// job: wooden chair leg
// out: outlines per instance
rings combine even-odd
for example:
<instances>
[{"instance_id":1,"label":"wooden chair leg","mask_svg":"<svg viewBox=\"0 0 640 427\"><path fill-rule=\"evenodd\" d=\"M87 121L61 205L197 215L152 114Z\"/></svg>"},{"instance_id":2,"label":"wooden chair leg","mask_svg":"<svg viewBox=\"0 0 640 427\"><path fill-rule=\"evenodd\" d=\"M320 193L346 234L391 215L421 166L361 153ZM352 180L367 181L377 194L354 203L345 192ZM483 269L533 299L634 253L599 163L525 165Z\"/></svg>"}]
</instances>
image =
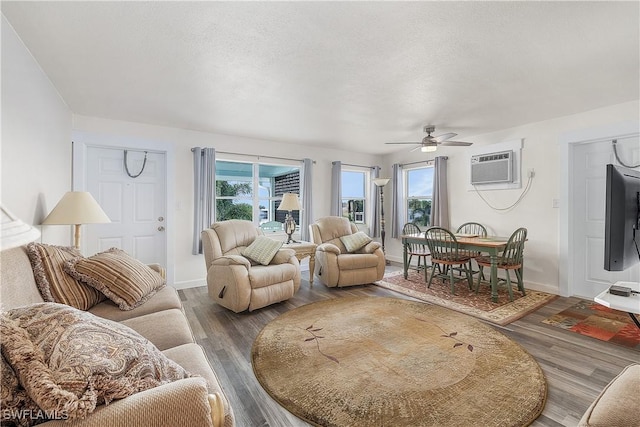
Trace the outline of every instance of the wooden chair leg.
<instances>
[{"instance_id":1,"label":"wooden chair leg","mask_svg":"<svg viewBox=\"0 0 640 427\"><path fill-rule=\"evenodd\" d=\"M473 283L471 266L471 262L469 262L469 266L466 269L467 280L469 285L469 289L472 290L473 288Z\"/></svg>"},{"instance_id":2,"label":"wooden chair leg","mask_svg":"<svg viewBox=\"0 0 640 427\"><path fill-rule=\"evenodd\" d=\"M432 270L428 283L427 288L430 288L435 271L435 268L432 268ZM425 270L425 279L426 281L427 270Z\"/></svg>"},{"instance_id":3,"label":"wooden chair leg","mask_svg":"<svg viewBox=\"0 0 640 427\"><path fill-rule=\"evenodd\" d=\"M481 281L481 280L483 277L483 266L479 265L479 271L478 278L476 286L476 294L478 294Z\"/></svg>"},{"instance_id":4,"label":"wooden chair leg","mask_svg":"<svg viewBox=\"0 0 640 427\"><path fill-rule=\"evenodd\" d=\"M507 282L507 287L509 295L510 301L513 301L513 293L512 288L509 271L507 268L505 271L506 272Z\"/></svg>"},{"instance_id":5,"label":"wooden chair leg","mask_svg":"<svg viewBox=\"0 0 640 427\"><path fill-rule=\"evenodd\" d=\"M455 294L455 288L454 275L454 271L453 266L449 266L449 271L451 292L453 294Z\"/></svg>"},{"instance_id":6,"label":"wooden chair leg","mask_svg":"<svg viewBox=\"0 0 640 427\"><path fill-rule=\"evenodd\" d=\"M518 280L518 288L524 297L525 296L526 296L522 275L522 273L520 269L516 269L515 272L516 276Z\"/></svg>"}]
</instances>

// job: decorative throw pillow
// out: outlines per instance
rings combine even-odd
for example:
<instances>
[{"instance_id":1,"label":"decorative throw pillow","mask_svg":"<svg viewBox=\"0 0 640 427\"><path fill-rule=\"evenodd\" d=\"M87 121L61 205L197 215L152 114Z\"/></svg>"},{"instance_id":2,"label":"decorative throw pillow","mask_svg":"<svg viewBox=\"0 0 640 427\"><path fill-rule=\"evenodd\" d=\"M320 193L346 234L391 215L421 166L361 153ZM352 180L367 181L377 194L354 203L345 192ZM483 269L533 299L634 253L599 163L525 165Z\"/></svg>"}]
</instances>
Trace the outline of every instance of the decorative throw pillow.
<instances>
[{"instance_id":1,"label":"decorative throw pillow","mask_svg":"<svg viewBox=\"0 0 640 427\"><path fill-rule=\"evenodd\" d=\"M118 305L121 310L132 310L145 302L166 284L165 280L160 274L138 260L130 256L123 250L116 248L112 248L87 258L75 258L64 263L64 270L73 277L85 283L99 291L112 301Z\"/></svg>"},{"instance_id":2,"label":"decorative throw pillow","mask_svg":"<svg viewBox=\"0 0 640 427\"><path fill-rule=\"evenodd\" d=\"M274 240L264 236L258 236L254 241L241 252L243 256L263 265L268 265L276 254L283 244L283 242Z\"/></svg>"},{"instance_id":3,"label":"decorative throw pillow","mask_svg":"<svg viewBox=\"0 0 640 427\"><path fill-rule=\"evenodd\" d=\"M66 273L63 268L65 262L82 256L79 251L71 247L65 247L34 243L28 243L27 248L27 253L30 259L36 283L44 300L48 302L56 302L68 305L83 310L89 309L104 299L104 295L97 290L80 282Z\"/></svg>"},{"instance_id":4,"label":"decorative throw pillow","mask_svg":"<svg viewBox=\"0 0 640 427\"><path fill-rule=\"evenodd\" d=\"M0 385L0 406L2 413L0 420L3 426L5 422L9 425L28 426L35 424L34 417L29 415L37 414L38 407L28 395L25 389L21 386L13 369L2 354L0 353L1 364L0 369L1 380Z\"/></svg>"},{"instance_id":5,"label":"decorative throw pillow","mask_svg":"<svg viewBox=\"0 0 640 427\"><path fill-rule=\"evenodd\" d=\"M360 249L368 244L372 239L362 231L360 231L353 234L340 237L340 239L345 246L347 252L352 253Z\"/></svg>"},{"instance_id":6,"label":"decorative throw pillow","mask_svg":"<svg viewBox=\"0 0 640 427\"><path fill-rule=\"evenodd\" d=\"M10 310L0 315L0 329L2 340L2 351L25 390L43 413L69 419L84 418L98 405L170 382L192 376L180 366L166 357L149 341L126 326L65 305L53 303L39 303Z\"/></svg>"}]
</instances>

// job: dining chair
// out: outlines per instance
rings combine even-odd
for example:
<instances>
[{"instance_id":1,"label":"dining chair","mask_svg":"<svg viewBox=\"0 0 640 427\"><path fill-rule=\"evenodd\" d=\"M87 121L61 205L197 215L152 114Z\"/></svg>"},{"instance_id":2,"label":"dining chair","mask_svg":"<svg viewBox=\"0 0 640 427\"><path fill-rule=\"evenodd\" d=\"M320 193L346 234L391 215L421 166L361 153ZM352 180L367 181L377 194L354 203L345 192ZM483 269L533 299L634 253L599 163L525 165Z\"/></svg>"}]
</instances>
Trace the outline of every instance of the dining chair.
<instances>
[{"instance_id":1,"label":"dining chair","mask_svg":"<svg viewBox=\"0 0 640 427\"><path fill-rule=\"evenodd\" d=\"M460 234L464 234L475 235L479 237L487 237L487 231L485 227L481 224L476 222L466 222L458 227L456 233Z\"/></svg>"},{"instance_id":2,"label":"dining chair","mask_svg":"<svg viewBox=\"0 0 640 427\"><path fill-rule=\"evenodd\" d=\"M449 230L439 227L431 227L425 231L425 237L431 256L432 270L427 287L430 288L435 271L435 265L439 266L441 272L444 270L445 274L440 273L438 276L444 280L449 278L452 294L455 294L455 279L453 274L454 266L461 268L466 274L470 289L473 289L472 284L472 278L468 266L470 258L465 252L460 250L456 237ZM425 272L425 281L426 279L426 270ZM463 280L459 278L456 280Z\"/></svg>"},{"instance_id":3,"label":"dining chair","mask_svg":"<svg viewBox=\"0 0 640 427\"><path fill-rule=\"evenodd\" d=\"M477 222L466 222L459 226L456 231L456 234L464 234L472 236L483 237L487 237L487 231L484 225ZM481 256L481 252L477 251L465 251L470 257L472 259ZM482 277L481 270L473 270L472 265L470 259L469 265L469 269L472 275L479 273ZM461 275L462 271L458 269Z\"/></svg>"},{"instance_id":4,"label":"dining chair","mask_svg":"<svg viewBox=\"0 0 640 427\"><path fill-rule=\"evenodd\" d=\"M415 256L417 257L417 266L416 270L421 270L420 262L423 258L423 268L427 269L427 259L430 255L427 245L415 243L409 243L407 247L408 263L410 265L412 257ZM413 223L407 223L403 226L402 233L403 235L418 234L422 233L419 226Z\"/></svg>"},{"instance_id":5,"label":"dining chair","mask_svg":"<svg viewBox=\"0 0 640 427\"><path fill-rule=\"evenodd\" d=\"M527 236L527 228L518 228L511 235L503 252L497 257L497 268L506 270L506 279L499 279L499 281L506 282L507 288L509 295L510 301L513 301L513 293L509 271L514 269L517 279L518 289L524 297L526 295L524 287L522 265L523 267L523 256L524 246ZM483 267L491 267L491 261L489 256L481 256L475 258L479 266L481 273L478 277L476 288L476 293L478 293L481 280Z\"/></svg>"}]
</instances>

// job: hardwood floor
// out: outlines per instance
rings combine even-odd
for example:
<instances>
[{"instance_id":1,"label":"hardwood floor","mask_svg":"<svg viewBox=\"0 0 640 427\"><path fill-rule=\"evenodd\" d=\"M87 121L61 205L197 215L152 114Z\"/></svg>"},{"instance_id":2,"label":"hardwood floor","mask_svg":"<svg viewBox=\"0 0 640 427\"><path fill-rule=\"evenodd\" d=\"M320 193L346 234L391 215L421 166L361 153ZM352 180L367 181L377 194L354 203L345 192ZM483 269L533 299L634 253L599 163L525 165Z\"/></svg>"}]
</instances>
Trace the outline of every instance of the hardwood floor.
<instances>
[{"instance_id":1,"label":"hardwood floor","mask_svg":"<svg viewBox=\"0 0 640 427\"><path fill-rule=\"evenodd\" d=\"M290 309L313 302L330 298L340 298L350 296L383 296L412 299L373 285L352 287L343 289L328 288L317 281L311 286L306 279L308 273L303 271L303 279L300 291L288 301L270 306L252 313L234 313L213 303L208 297L206 287L192 288L179 291L188 318L198 343L204 348L210 361L233 408L238 426L243 427L269 426L273 427L306 426L310 425L292 415L270 398L257 381L253 373L250 358L252 344L259 331L271 320ZM628 364L640 361L640 352L635 350L583 336L541 323L542 320L576 303L579 299L561 297L531 314L504 327L492 325L521 345L536 359L544 371L548 384L548 395L544 412L531 426L576 426L581 416L607 383L611 380Z\"/></svg>"}]
</instances>

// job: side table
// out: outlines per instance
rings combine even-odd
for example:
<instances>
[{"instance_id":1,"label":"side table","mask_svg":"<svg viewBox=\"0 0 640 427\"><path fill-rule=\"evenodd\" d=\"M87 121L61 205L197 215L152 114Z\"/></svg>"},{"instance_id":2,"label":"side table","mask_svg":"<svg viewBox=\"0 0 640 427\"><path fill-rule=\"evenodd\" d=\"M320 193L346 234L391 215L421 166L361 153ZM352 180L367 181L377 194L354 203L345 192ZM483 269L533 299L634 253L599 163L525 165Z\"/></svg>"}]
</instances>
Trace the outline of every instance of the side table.
<instances>
[{"instance_id":1,"label":"side table","mask_svg":"<svg viewBox=\"0 0 640 427\"><path fill-rule=\"evenodd\" d=\"M317 245L313 243L305 241L299 241L286 244L286 243L281 247L285 248L294 249L296 258L300 261L305 258L309 256L309 282L311 286L314 280L315 258L315 253Z\"/></svg>"},{"instance_id":2,"label":"side table","mask_svg":"<svg viewBox=\"0 0 640 427\"><path fill-rule=\"evenodd\" d=\"M597 295L594 299L595 302L610 308L627 312L637 327L640 328L640 322L636 316L636 314L640 314L640 283L636 282L616 282L615 285L631 288L632 294L627 297L610 294L608 289Z\"/></svg>"}]
</instances>

